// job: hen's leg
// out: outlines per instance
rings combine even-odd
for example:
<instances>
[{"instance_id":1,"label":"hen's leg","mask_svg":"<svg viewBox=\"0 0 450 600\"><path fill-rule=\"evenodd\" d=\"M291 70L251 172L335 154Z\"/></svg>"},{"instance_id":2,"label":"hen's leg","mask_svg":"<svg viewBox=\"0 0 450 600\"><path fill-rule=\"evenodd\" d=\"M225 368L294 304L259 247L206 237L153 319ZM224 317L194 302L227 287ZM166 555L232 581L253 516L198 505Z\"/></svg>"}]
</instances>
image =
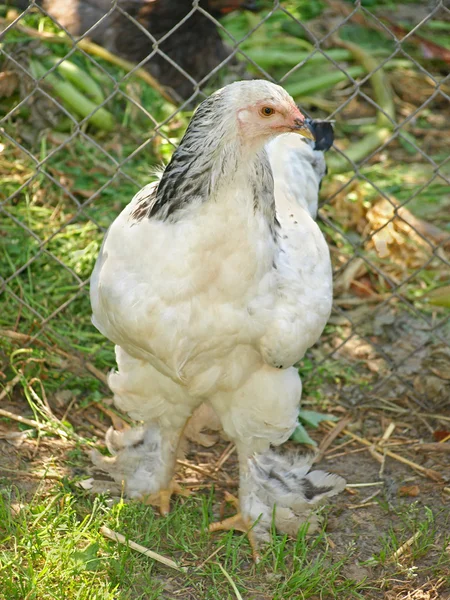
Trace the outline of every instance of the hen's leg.
<instances>
[{"instance_id":1,"label":"hen's leg","mask_svg":"<svg viewBox=\"0 0 450 600\"><path fill-rule=\"evenodd\" d=\"M116 431L111 428L106 435L106 444L113 457L106 457L94 450L91 455L94 465L100 469L107 472L119 483L123 483L127 495L134 498L138 498L145 502L159 507L161 514L168 514L170 507L170 499L173 494L189 495L172 479L175 467L177 447L181 432L170 430L170 436L163 431L156 423L120 431Z\"/></svg>"},{"instance_id":2,"label":"hen's leg","mask_svg":"<svg viewBox=\"0 0 450 600\"><path fill-rule=\"evenodd\" d=\"M261 525L261 514L269 511L259 501L258 496L252 488L252 478L250 472L250 462L255 453L267 450L270 444L281 444L290 436L296 425L301 393L301 382L296 369L280 370L263 364L239 389L227 394L219 394L210 400L213 407L221 420L224 431L235 443L238 451L240 483L239 490L239 511L236 516L210 525L210 531L233 529L248 532L254 558L258 557L257 540L268 540L271 520Z\"/></svg>"},{"instance_id":3,"label":"hen's leg","mask_svg":"<svg viewBox=\"0 0 450 600\"><path fill-rule=\"evenodd\" d=\"M179 488L173 481L178 447L184 427L198 401L189 396L184 388L158 371L149 363L134 358L116 346L116 356L119 369L110 375L108 381L113 392L116 406L136 420L143 421L143 426L121 432L109 431L105 441L113 457L103 457L97 453L93 453L93 462L100 468L107 471L117 482L124 482L125 490L130 497L140 498L147 502L157 504L162 514L166 514L169 510L170 498L173 493L179 493Z\"/></svg>"},{"instance_id":4,"label":"hen's leg","mask_svg":"<svg viewBox=\"0 0 450 600\"><path fill-rule=\"evenodd\" d=\"M273 514L278 531L295 535L301 525L307 520L314 526L315 517L311 509L322 499L337 493L346 485L342 478L319 471L309 472L311 461L296 454L284 455L269 450L269 445L278 445L286 441L296 426L301 392L301 382L295 369L278 370L265 365L256 372L228 399L218 396L212 403L221 420L225 433L235 441L239 457L240 477L239 500L240 512L236 516L211 526L212 531L234 528L251 532L253 554L257 558L256 541L269 541Z\"/></svg>"},{"instance_id":5,"label":"hen's leg","mask_svg":"<svg viewBox=\"0 0 450 600\"><path fill-rule=\"evenodd\" d=\"M212 523L209 527L210 532L234 530L239 531L247 535L252 551L253 560L259 563L260 557L258 549L258 540L257 536L253 530L254 525L254 521L241 506L241 502L238 498L225 491L225 501L231 503L237 512L232 516L217 522ZM248 476L248 470L247 457L243 464L240 459L240 478L241 484L239 492L240 497L245 495L242 485L243 480L247 480ZM246 452L239 452L239 456L246 456Z\"/></svg>"},{"instance_id":6,"label":"hen's leg","mask_svg":"<svg viewBox=\"0 0 450 600\"><path fill-rule=\"evenodd\" d=\"M181 487L173 478L176 468L176 461L180 442L184 427L179 430L174 431L170 426L167 430L161 429L161 459L159 473L157 477L159 481L159 489L156 493L144 494L141 497L144 503L154 505L159 508L161 515L167 515L170 511L170 502L172 495L180 495L185 497L189 496L189 492Z\"/></svg>"}]
</instances>

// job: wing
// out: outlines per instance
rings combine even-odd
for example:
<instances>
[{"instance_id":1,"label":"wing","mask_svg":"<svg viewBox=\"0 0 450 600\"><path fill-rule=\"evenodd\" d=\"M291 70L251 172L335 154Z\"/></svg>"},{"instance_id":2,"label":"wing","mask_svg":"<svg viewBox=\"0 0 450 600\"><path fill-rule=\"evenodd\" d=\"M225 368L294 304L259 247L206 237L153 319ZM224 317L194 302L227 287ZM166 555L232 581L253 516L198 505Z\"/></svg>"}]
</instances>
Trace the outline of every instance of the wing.
<instances>
[{"instance_id":1,"label":"wing","mask_svg":"<svg viewBox=\"0 0 450 600\"><path fill-rule=\"evenodd\" d=\"M92 321L96 328L104 335L116 344L126 349L131 355L149 361L164 374L173 377L173 372L160 357L155 330L157 326L155 319L158 313L155 308L159 300L155 295L161 292L164 274L156 267L163 257L158 255L158 248L162 255L164 251L164 238L161 223L151 222L145 217L154 202L157 182L144 187L113 223L105 236L90 282L90 292L93 314ZM163 311L170 306L160 303L159 309ZM147 256L150 245L153 254Z\"/></svg>"}]
</instances>

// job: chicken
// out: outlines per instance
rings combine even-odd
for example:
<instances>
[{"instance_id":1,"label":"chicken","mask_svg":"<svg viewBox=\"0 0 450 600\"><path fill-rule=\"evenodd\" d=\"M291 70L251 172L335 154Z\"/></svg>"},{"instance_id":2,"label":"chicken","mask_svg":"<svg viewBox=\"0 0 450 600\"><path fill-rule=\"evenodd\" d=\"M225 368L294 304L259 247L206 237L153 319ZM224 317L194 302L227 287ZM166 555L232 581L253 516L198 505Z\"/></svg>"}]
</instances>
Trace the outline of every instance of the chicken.
<instances>
[{"instance_id":1,"label":"chicken","mask_svg":"<svg viewBox=\"0 0 450 600\"><path fill-rule=\"evenodd\" d=\"M311 510L321 499L336 494L346 484L342 478L319 471L309 472L310 463L302 458L280 455L269 448L284 443L296 428L302 387L295 364L320 335L329 316L331 304L331 271L327 245L307 206L316 203L320 176L314 176L316 163L324 169L323 156L296 135L313 138L310 127L290 96L279 86L260 80L236 82L219 90L201 103L159 181L143 188L113 223L104 242L90 282L94 325L115 344L118 369L108 377L117 407L144 424L138 429L116 434L112 444L115 457L106 459L94 453L94 462L119 481L124 479L126 492L133 497L159 497L161 512L168 512L178 443L190 414L204 401L213 407L226 435L236 443L240 467L239 514L211 528L237 528L247 532L262 513L265 517L250 537L255 549L257 541L267 538L271 516L277 503L291 515L290 533L311 516ZM297 180L295 161L305 162L311 179ZM293 157L293 165L284 164L285 147ZM285 531L282 517L276 523ZM273 170L265 147L267 143Z\"/></svg>"},{"instance_id":2,"label":"chicken","mask_svg":"<svg viewBox=\"0 0 450 600\"><path fill-rule=\"evenodd\" d=\"M214 20L237 8L253 8L252 3L245 0L200 0L199 9L193 10L193 0L119 0L113 8L111 0L41 0L37 3L53 18L74 36L87 35L93 41L125 59L137 63L144 61L144 65L159 82L171 89L176 100L187 99L193 93L196 82L200 82L232 53L222 41ZM14 5L25 10L29 4L27 0L15 0ZM235 59L230 59L226 64L237 64ZM158 45L154 42L164 38Z\"/></svg>"}]
</instances>

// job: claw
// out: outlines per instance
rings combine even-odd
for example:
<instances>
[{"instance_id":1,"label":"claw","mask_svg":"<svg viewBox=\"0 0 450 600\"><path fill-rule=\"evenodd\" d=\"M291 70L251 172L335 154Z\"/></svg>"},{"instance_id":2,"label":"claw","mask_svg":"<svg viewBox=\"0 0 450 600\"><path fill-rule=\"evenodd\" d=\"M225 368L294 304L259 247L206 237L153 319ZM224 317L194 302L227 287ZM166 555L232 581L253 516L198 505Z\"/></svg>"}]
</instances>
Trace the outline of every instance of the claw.
<instances>
[{"instance_id":1,"label":"claw","mask_svg":"<svg viewBox=\"0 0 450 600\"><path fill-rule=\"evenodd\" d=\"M163 489L156 493L148 495L142 497L142 501L146 504L153 505L159 507L160 513L163 516L169 514L170 510L170 499L174 494L186 497L190 496L191 492L182 488L176 481L172 481L167 489Z\"/></svg>"},{"instance_id":2,"label":"claw","mask_svg":"<svg viewBox=\"0 0 450 600\"><path fill-rule=\"evenodd\" d=\"M233 530L241 531L247 535L252 551L253 560L257 564L260 560L260 555L258 550L256 538L254 533L252 530L253 524L240 513L242 512L237 512L237 514L233 516L214 523L210 524L209 529L210 532L214 532L222 530L226 531ZM237 509L239 505L239 500L234 496L228 492L225 492L225 502L231 502Z\"/></svg>"}]
</instances>

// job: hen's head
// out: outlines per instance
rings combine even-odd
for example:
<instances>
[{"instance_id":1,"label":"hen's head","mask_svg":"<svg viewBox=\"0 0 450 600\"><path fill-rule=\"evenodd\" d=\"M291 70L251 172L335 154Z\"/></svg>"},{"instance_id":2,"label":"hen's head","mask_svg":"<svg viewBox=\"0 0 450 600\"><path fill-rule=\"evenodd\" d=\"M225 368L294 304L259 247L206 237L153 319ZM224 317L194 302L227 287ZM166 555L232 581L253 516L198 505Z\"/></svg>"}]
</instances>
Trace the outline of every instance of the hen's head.
<instances>
[{"instance_id":1,"label":"hen's head","mask_svg":"<svg viewBox=\"0 0 450 600\"><path fill-rule=\"evenodd\" d=\"M310 139L314 139L314 135L308 125L304 116L300 111L292 98L282 87L263 80L253 80L233 83L215 93L221 96L227 109L230 120L235 123L238 135L251 143L259 141L263 143L280 134L290 132L296 132Z\"/></svg>"}]
</instances>

